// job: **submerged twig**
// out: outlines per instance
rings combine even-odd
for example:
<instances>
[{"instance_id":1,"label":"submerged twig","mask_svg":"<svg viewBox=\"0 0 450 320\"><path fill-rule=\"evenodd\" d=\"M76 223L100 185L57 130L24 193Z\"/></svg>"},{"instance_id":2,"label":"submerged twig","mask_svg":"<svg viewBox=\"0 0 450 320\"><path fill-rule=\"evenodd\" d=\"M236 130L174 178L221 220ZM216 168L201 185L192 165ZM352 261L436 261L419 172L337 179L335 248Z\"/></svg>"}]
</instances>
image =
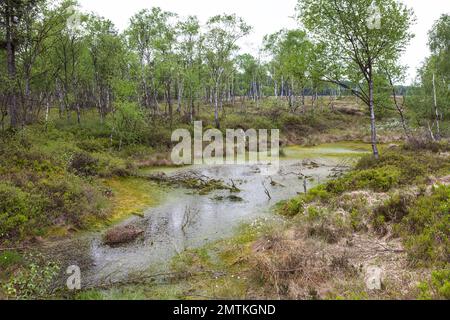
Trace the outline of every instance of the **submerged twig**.
<instances>
[{"instance_id":1,"label":"submerged twig","mask_svg":"<svg viewBox=\"0 0 450 320\"><path fill-rule=\"evenodd\" d=\"M265 193L269 199L270 201L272 198L269 191L268 190L265 185L263 181L262 184L262 185L264 188Z\"/></svg>"}]
</instances>

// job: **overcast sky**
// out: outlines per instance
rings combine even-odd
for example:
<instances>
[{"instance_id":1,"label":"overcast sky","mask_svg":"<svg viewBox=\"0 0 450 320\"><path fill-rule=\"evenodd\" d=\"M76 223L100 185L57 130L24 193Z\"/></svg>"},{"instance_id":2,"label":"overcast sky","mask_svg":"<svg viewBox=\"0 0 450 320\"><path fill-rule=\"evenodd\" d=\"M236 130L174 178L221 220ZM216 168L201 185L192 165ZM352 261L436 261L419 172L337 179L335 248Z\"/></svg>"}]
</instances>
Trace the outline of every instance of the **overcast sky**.
<instances>
[{"instance_id":1,"label":"overcast sky","mask_svg":"<svg viewBox=\"0 0 450 320\"><path fill-rule=\"evenodd\" d=\"M283 28L293 28L298 26L292 17L297 0L128 0L124 1L118 0L79 0L83 11L94 12L113 21L120 31L127 27L130 17L142 9L158 6L165 10L175 12L182 16L197 15L203 24L211 16L223 13L235 13L244 18L247 23L253 26L252 34L243 41L242 46L245 51L255 52L261 42L264 35L277 31ZM409 66L409 81L415 77L415 71L429 52L427 46L427 32L442 13L450 13L450 0L401 0L414 9L418 21L412 30L416 36L402 59L403 63Z\"/></svg>"}]
</instances>

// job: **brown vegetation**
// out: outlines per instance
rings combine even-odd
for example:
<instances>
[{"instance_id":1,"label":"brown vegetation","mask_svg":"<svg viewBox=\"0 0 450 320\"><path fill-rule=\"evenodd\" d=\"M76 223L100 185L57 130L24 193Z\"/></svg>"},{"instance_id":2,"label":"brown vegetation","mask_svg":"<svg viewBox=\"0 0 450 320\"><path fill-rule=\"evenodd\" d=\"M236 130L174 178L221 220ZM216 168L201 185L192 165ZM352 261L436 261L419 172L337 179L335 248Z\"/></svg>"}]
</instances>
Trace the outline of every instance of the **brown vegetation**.
<instances>
[{"instance_id":1,"label":"brown vegetation","mask_svg":"<svg viewBox=\"0 0 450 320\"><path fill-rule=\"evenodd\" d=\"M134 241L141 235L144 233L144 230L131 225L125 226L119 226L107 231L104 237L104 243L111 246L118 245Z\"/></svg>"}]
</instances>

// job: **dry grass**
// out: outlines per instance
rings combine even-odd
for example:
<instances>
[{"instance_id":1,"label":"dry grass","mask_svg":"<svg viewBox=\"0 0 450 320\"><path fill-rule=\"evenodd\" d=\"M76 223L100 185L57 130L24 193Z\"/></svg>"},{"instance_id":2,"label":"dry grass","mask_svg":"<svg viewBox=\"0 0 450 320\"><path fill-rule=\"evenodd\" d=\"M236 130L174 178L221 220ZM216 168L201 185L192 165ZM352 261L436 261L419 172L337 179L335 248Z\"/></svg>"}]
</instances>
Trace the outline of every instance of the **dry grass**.
<instances>
[{"instance_id":1,"label":"dry grass","mask_svg":"<svg viewBox=\"0 0 450 320\"><path fill-rule=\"evenodd\" d=\"M255 272L262 281L266 283L266 290L269 289L266 293L280 299L312 299L319 298L322 294L321 290L327 287L329 282L336 276L343 277L354 274L353 268L349 263L347 258L345 252L335 255L331 255L326 251L327 247L324 243L315 240L309 239L305 231L297 229L290 229L279 236L264 238L254 244L254 268Z\"/></svg>"},{"instance_id":2,"label":"dry grass","mask_svg":"<svg viewBox=\"0 0 450 320\"><path fill-rule=\"evenodd\" d=\"M372 299L413 298L417 293L417 282L423 280L427 270L409 270L405 253L399 240L380 239L368 234L355 234L332 244L317 240L317 238L310 238L305 228L294 227L276 236L267 237L259 240L253 246L253 277L264 284L264 297L280 299L328 299L345 298ZM365 288L365 272L369 266L379 266L383 271L383 291L370 291Z\"/></svg>"}]
</instances>

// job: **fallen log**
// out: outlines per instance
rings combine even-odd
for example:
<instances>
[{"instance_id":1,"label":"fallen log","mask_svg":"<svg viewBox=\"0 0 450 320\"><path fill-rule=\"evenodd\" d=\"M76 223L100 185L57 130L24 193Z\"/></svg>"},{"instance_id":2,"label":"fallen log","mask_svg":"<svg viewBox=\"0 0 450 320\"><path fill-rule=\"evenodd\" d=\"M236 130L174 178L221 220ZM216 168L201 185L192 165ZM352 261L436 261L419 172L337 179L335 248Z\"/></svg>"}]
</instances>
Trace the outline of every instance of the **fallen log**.
<instances>
[{"instance_id":1,"label":"fallen log","mask_svg":"<svg viewBox=\"0 0 450 320\"><path fill-rule=\"evenodd\" d=\"M135 240L145 232L141 229L134 226L129 225L127 226L121 226L113 228L106 232L103 239L104 244L112 246L114 245L118 245L131 242Z\"/></svg>"}]
</instances>

